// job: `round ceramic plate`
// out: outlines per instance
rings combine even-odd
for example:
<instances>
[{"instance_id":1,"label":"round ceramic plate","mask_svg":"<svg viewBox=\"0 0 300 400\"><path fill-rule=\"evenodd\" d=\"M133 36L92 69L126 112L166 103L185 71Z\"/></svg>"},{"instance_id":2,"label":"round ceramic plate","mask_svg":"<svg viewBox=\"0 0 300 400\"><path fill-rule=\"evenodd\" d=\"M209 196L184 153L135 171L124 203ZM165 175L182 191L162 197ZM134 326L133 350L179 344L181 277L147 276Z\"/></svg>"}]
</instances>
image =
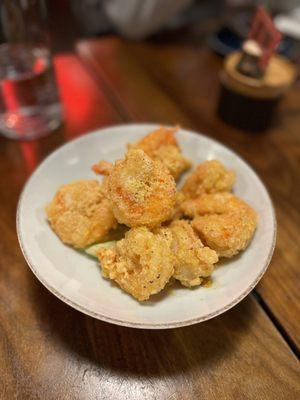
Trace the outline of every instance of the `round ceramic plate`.
<instances>
[{"instance_id":1,"label":"round ceramic plate","mask_svg":"<svg viewBox=\"0 0 300 400\"><path fill-rule=\"evenodd\" d=\"M103 278L96 261L62 243L52 230L47 222L44 208L61 185L81 178L96 179L90 168L93 163L101 159L112 162L123 157L127 143L136 141L158 126L148 124L132 124L111 127L90 133L66 144L51 154L36 170L28 181L20 198L17 215L17 228L19 241L26 260L35 275L55 296L76 309L95 318L117 324L131 327L157 329L178 327L193 324L210 319L228 310L242 300L255 286L265 272L273 253L276 231L274 212L270 198L263 184L255 173L238 155L219 143L205 136L182 129L176 134L184 154L196 164L208 159L219 159L229 168L236 171L237 179L234 192L248 202L257 212L259 217L257 230L251 244L241 255L220 264L213 273L213 284L209 287L199 287L192 289L183 288L178 284L169 287L148 301L140 303L124 292L114 283Z\"/></svg>"}]
</instances>

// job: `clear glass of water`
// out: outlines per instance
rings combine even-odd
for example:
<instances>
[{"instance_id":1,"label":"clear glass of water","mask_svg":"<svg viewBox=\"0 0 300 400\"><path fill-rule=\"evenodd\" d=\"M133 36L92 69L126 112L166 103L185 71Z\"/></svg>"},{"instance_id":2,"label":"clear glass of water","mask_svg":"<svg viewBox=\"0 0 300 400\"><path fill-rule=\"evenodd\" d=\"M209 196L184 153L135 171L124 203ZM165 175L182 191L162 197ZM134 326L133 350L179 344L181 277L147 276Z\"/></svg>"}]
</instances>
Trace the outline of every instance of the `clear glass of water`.
<instances>
[{"instance_id":1,"label":"clear glass of water","mask_svg":"<svg viewBox=\"0 0 300 400\"><path fill-rule=\"evenodd\" d=\"M0 133L10 138L23 140L41 137L58 127L63 119L50 51L48 46L40 40L41 25L37 17L37 4L34 0L30 2L31 9L7 8L7 30L9 35L7 42L0 45ZM24 22L22 31L14 29L22 26L20 21ZM38 40L31 33L39 33ZM30 27L31 31L27 32L26 27ZM10 5L14 4L5 2Z\"/></svg>"}]
</instances>

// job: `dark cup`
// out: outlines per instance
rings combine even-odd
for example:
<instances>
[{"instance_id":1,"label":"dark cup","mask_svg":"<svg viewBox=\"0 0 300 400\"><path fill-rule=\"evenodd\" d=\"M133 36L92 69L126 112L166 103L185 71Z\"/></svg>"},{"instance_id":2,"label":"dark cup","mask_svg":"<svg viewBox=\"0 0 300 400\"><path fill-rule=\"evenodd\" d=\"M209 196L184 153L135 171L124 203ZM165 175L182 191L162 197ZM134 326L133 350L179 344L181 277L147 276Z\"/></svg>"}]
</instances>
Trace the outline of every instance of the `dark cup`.
<instances>
[{"instance_id":1,"label":"dark cup","mask_svg":"<svg viewBox=\"0 0 300 400\"><path fill-rule=\"evenodd\" d=\"M272 124L273 118L275 114L280 97L268 99L254 98L248 97L234 91L221 84L221 88L217 112L220 118L225 122L240 129L257 132L268 129Z\"/></svg>"},{"instance_id":2,"label":"dark cup","mask_svg":"<svg viewBox=\"0 0 300 400\"><path fill-rule=\"evenodd\" d=\"M251 77L241 72L238 68L242 56L242 52L233 52L224 60L224 67L220 73L220 80L221 86L217 113L222 120L227 123L241 129L256 132L268 129L273 123L279 101L291 86L295 80L296 76L296 71L295 67L289 60L277 55L273 55L264 74L260 77Z\"/></svg>"}]
</instances>

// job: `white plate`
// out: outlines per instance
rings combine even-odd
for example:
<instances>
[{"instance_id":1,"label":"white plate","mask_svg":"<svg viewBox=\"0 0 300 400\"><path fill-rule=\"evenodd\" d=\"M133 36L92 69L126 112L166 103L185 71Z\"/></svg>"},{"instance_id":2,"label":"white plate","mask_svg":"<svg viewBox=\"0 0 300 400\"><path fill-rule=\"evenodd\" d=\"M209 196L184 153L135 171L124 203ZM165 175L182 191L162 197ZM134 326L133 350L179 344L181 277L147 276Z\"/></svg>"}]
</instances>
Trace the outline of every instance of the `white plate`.
<instances>
[{"instance_id":1,"label":"white plate","mask_svg":"<svg viewBox=\"0 0 300 400\"><path fill-rule=\"evenodd\" d=\"M97 262L63 244L53 232L46 221L44 207L52 198L60 185L82 178L96 178L89 167L100 159L112 161L123 157L127 142L134 142L158 126L143 123L111 127L90 133L66 144L54 152L43 161L28 181L20 198L17 215L17 228L19 241L26 261L39 280L54 294L63 301L78 310L95 318L117 324L131 327L155 329L170 328L194 324L214 317L228 310L244 298L255 286L266 270L273 252L276 233L276 223L271 200L263 184L251 168L237 155L216 141L197 133L181 130L176 134L185 155L192 159L194 163L200 163L207 159L219 159L229 168L234 169L237 173L237 182L233 191L248 202L257 212L259 216L258 228L250 245L241 255L228 261L216 269L213 275L213 285L207 288L184 289L176 286L162 292L151 300L140 304L111 282L102 278Z\"/></svg>"}]
</instances>

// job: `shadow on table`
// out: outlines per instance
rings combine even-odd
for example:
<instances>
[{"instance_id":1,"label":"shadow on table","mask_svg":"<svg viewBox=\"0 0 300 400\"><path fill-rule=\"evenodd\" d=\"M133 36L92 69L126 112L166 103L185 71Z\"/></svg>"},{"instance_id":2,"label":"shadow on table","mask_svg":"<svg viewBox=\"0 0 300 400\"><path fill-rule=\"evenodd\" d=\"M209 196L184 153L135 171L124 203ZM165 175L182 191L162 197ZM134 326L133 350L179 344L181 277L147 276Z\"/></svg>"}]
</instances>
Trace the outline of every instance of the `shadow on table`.
<instances>
[{"instance_id":1,"label":"shadow on table","mask_svg":"<svg viewBox=\"0 0 300 400\"><path fill-rule=\"evenodd\" d=\"M121 327L96 320L73 309L62 302L45 289L36 279L32 277L32 301L38 306L34 307L38 324L50 340L69 351L89 361L93 371L103 367L123 376L173 376L197 368L207 367L211 368L219 361L231 357L235 348L246 334L253 321L256 311L253 302L248 298L233 309L222 315L212 320L188 327L165 330L149 330Z\"/></svg>"}]
</instances>

